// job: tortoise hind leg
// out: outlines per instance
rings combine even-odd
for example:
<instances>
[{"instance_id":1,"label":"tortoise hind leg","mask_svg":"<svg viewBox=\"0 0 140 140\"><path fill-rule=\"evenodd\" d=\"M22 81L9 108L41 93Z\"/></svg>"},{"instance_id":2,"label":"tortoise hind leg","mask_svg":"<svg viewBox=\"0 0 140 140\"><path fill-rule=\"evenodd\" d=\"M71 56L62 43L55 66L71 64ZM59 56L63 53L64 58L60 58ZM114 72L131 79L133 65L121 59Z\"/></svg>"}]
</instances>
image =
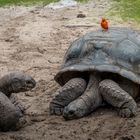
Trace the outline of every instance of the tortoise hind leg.
<instances>
[{"instance_id":1,"label":"tortoise hind leg","mask_svg":"<svg viewBox=\"0 0 140 140\"><path fill-rule=\"evenodd\" d=\"M135 115L136 115L137 106L136 103L132 97L118 85L118 84L111 80L106 79L101 82L100 82L99 86L99 90L105 101L106 101L113 106L119 109L119 115L123 117L131 117Z\"/></svg>"},{"instance_id":2,"label":"tortoise hind leg","mask_svg":"<svg viewBox=\"0 0 140 140\"><path fill-rule=\"evenodd\" d=\"M87 84L85 80L81 78L74 78L70 80L64 85L64 86L57 91L57 94L53 100L51 101L50 106L50 114L53 115L53 114L57 115L61 115L63 112L63 108L69 104L70 102L74 100L81 95L85 91L86 87Z\"/></svg>"}]
</instances>

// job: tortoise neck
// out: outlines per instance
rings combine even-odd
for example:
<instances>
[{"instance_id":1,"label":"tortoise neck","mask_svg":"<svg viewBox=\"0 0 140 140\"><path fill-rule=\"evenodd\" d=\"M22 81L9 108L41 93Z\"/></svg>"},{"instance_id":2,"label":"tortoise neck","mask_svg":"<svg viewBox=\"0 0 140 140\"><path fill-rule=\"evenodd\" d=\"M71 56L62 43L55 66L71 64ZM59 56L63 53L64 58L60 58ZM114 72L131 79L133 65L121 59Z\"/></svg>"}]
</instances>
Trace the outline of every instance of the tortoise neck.
<instances>
[{"instance_id":1,"label":"tortoise neck","mask_svg":"<svg viewBox=\"0 0 140 140\"><path fill-rule=\"evenodd\" d=\"M5 75L7 76L2 76L4 77L0 78L0 91L4 93L6 96L10 96L13 90L12 89L11 83L9 75Z\"/></svg>"}]
</instances>

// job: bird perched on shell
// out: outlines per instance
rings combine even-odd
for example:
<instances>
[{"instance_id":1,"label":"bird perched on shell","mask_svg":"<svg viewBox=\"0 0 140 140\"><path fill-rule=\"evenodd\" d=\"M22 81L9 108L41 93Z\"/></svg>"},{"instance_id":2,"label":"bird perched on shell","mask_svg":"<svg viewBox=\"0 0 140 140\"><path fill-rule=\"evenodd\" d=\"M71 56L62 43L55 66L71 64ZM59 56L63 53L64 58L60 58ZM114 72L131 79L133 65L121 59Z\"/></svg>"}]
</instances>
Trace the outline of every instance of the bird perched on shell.
<instances>
[{"instance_id":1,"label":"bird perched on shell","mask_svg":"<svg viewBox=\"0 0 140 140\"><path fill-rule=\"evenodd\" d=\"M102 18L101 22L101 26L103 30L104 31L108 30L108 23L106 19L104 18Z\"/></svg>"}]
</instances>

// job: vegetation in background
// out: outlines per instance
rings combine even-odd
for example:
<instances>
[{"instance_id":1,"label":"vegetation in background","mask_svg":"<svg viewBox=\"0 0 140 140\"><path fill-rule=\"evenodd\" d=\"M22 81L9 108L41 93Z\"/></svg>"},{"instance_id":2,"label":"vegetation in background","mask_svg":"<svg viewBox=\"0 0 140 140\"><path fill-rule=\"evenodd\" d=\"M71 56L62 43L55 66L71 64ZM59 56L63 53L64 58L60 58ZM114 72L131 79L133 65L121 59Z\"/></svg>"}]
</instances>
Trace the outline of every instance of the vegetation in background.
<instances>
[{"instance_id":1,"label":"vegetation in background","mask_svg":"<svg viewBox=\"0 0 140 140\"><path fill-rule=\"evenodd\" d=\"M76 0L77 2L81 2L85 3L89 1L90 0Z\"/></svg>"},{"instance_id":2,"label":"vegetation in background","mask_svg":"<svg viewBox=\"0 0 140 140\"><path fill-rule=\"evenodd\" d=\"M129 20L140 21L140 0L112 0L114 1L113 4L112 8L110 9L111 11L111 15L120 15L122 19L127 20Z\"/></svg>"},{"instance_id":3,"label":"vegetation in background","mask_svg":"<svg viewBox=\"0 0 140 140\"><path fill-rule=\"evenodd\" d=\"M44 5L49 4L49 3L59 1L57 0L0 0L0 6L11 5L29 5L42 4Z\"/></svg>"},{"instance_id":4,"label":"vegetation in background","mask_svg":"<svg viewBox=\"0 0 140 140\"><path fill-rule=\"evenodd\" d=\"M56 2L60 0L0 0L0 6L11 5L33 5L37 4L42 5L46 5L52 2ZM82 2L86 2L89 0L78 0L76 1Z\"/></svg>"}]
</instances>

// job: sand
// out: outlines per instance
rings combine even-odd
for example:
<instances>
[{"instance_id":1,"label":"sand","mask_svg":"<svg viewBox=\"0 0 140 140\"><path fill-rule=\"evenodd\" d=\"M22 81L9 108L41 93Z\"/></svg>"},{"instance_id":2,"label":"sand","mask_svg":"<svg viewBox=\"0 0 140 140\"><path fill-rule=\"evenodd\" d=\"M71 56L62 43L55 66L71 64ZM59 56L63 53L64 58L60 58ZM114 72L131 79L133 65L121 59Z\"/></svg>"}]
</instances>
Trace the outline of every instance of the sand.
<instances>
[{"instance_id":1,"label":"sand","mask_svg":"<svg viewBox=\"0 0 140 140\"><path fill-rule=\"evenodd\" d=\"M118 117L116 111L110 107L100 108L88 116L77 120L66 121L60 116L49 116L49 103L55 95L55 91L60 87L53 79L59 68L63 60L64 55L70 44L73 41L84 34L90 31L97 31L100 27L100 20L102 16L105 16L106 12L110 6L110 0L94 0L85 4L78 4L78 6L53 10L46 7L37 6L33 7L10 7L0 8L0 77L7 73L14 70L21 70L33 76L37 82L36 88L28 92L18 94L19 99L26 107L25 117L27 121L27 124L19 130L14 132L0 132L0 140L140 140L140 108L138 108L138 114L136 117L128 119ZM125 22L119 17L107 17L110 26L119 26L132 27L131 23ZM86 18L77 18L77 14L81 13L85 14Z\"/></svg>"}]
</instances>

